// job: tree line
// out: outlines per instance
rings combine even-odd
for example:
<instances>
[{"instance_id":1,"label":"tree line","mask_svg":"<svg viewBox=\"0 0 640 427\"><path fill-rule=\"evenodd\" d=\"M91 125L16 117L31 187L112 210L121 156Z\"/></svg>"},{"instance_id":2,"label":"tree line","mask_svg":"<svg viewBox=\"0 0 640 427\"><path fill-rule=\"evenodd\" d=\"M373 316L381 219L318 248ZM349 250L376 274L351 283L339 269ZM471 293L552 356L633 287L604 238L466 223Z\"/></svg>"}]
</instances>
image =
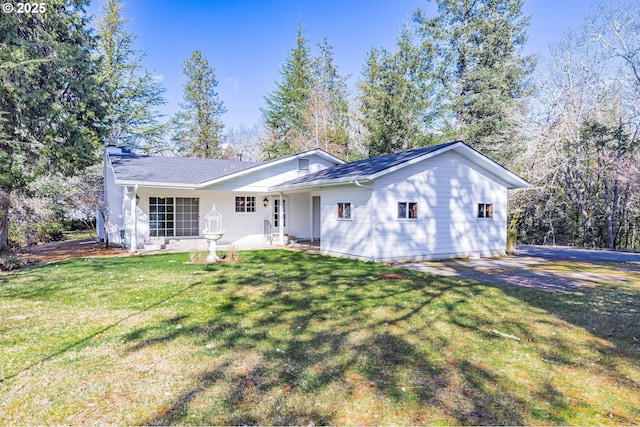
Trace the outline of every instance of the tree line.
<instances>
[{"instance_id":1,"label":"tree line","mask_svg":"<svg viewBox=\"0 0 640 427\"><path fill-rule=\"evenodd\" d=\"M64 215L99 198L100 166L95 166L105 144L125 144L145 154L232 158L241 153L249 160L269 160L317 147L350 161L459 139L529 180L534 185L511 198L509 226L518 230L521 242L640 249L640 182L638 138L640 86L640 0L604 1L584 22L552 47L549 56L542 62L523 54L529 20L522 12L523 0L435 0L437 11L434 17L419 9L400 29L393 50L374 46L369 52L355 88L349 88L349 78L340 74L329 39L323 39L312 52L303 24L299 23L294 45L285 59L273 91L265 95L261 124L225 129L222 116L227 111L217 91L215 69L199 49L182 63L186 80L179 112L168 119L161 114L165 90L155 73L144 68L144 53L135 49L135 35L127 31L121 0L104 0L95 33L89 29L85 0L50 0L46 14L2 14L0 28L0 251L8 249L10 225L43 219L42 209L32 207L33 200L48 200L48 211Z\"/></svg>"}]
</instances>

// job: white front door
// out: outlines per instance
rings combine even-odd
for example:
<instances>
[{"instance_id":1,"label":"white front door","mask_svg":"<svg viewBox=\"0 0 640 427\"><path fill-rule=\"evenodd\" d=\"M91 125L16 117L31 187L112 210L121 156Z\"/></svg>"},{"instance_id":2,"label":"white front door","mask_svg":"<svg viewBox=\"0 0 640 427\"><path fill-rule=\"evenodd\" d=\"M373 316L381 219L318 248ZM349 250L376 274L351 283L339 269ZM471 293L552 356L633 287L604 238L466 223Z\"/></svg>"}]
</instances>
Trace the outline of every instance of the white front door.
<instances>
[{"instance_id":1,"label":"white front door","mask_svg":"<svg viewBox=\"0 0 640 427\"><path fill-rule=\"evenodd\" d=\"M278 233L280 229L281 221L283 228L285 235L287 231L287 198L282 198L282 206L280 206L280 199L275 197L274 201L273 216L273 221L274 233Z\"/></svg>"}]
</instances>

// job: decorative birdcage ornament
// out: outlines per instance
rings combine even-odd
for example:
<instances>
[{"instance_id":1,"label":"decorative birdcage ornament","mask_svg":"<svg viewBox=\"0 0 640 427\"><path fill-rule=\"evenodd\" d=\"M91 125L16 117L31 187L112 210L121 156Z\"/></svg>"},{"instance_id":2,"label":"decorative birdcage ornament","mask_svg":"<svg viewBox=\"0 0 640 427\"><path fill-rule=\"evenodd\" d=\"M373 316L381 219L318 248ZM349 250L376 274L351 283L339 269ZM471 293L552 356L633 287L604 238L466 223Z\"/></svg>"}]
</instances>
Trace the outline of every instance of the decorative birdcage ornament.
<instances>
[{"instance_id":1,"label":"decorative birdcage ornament","mask_svg":"<svg viewBox=\"0 0 640 427\"><path fill-rule=\"evenodd\" d=\"M222 259L216 255L217 247L217 241L221 238L224 233L222 229L222 215L216 209L214 203L212 210L205 215L205 223L206 227L203 233L209 245L209 255L206 259L207 262L214 263L219 261Z\"/></svg>"},{"instance_id":2,"label":"decorative birdcage ornament","mask_svg":"<svg viewBox=\"0 0 640 427\"><path fill-rule=\"evenodd\" d=\"M204 233L222 233L222 220L223 216L216 209L214 203L212 210L205 215L205 223L206 227L205 228Z\"/></svg>"}]
</instances>

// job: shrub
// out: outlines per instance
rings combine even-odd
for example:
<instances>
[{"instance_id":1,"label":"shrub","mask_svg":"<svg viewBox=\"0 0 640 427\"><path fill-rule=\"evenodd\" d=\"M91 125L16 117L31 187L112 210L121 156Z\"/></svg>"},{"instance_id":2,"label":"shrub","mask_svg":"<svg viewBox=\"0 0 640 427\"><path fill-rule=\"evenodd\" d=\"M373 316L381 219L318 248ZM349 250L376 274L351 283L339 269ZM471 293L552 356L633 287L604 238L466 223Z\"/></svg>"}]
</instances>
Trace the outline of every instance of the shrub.
<instances>
[{"instance_id":1,"label":"shrub","mask_svg":"<svg viewBox=\"0 0 640 427\"><path fill-rule=\"evenodd\" d=\"M190 251L190 263L195 264L197 264L204 263L206 259L208 253L204 251L200 251L194 248L193 247Z\"/></svg>"},{"instance_id":2,"label":"shrub","mask_svg":"<svg viewBox=\"0 0 640 427\"><path fill-rule=\"evenodd\" d=\"M515 248L517 240L517 230L515 229L507 229L507 240L506 251L509 255L515 252Z\"/></svg>"},{"instance_id":3,"label":"shrub","mask_svg":"<svg viewBox=\"0 0 640 427\"><path fill-rule=\"evenodd\" d=\"M37 238L39 242L55 241L62 240L63 236L64 229L62 224L56 221L51 221L49 222L39 223L37 226Z\"/></svg>"},{"instance_id":4,"label":"shrub","mask_svg":"<svg viewBox=\"0 0 640 427\"><path fill-rule=\"evenodd\" d=\"M231 244L227 247L226 253L226 257L227 261L232 262L238 262L239 260L239 253L238 249L235 245Z\"/></svg>"},{"instance_id":5,"label":"shrub","mask_svg":"<svg viewBox=\"0 0 640 427\"><path fill-rule=\"evenodd\" d=\"M11 255L7 256L0 257L0 271L10 271L19 269L22 265L22 260L16 256Z\"/></svg>"},{"instance_id":6,"label":"shrub","mask_svg":"<svg viewBox=\"0 0 640 427\"><path fill-rule=\"evenodd\" d=\"M37 224L19 224L15 225L11 224L9 228L9 243L10 247L14 248L34 245L38 243L37 228Z\"/></svg>"}]
</instances>

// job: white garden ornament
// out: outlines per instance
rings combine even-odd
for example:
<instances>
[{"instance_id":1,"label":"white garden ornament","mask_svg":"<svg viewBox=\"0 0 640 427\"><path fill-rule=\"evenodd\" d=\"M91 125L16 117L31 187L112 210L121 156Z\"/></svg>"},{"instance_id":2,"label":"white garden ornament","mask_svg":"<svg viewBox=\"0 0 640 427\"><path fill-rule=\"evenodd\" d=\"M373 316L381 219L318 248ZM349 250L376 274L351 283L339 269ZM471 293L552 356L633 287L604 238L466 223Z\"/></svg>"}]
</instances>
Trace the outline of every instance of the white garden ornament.
<instances>
[{"instance_id":1,"label":"white garden ornament","mask_svg":"<svg viewBox=\"0 0 640 427\"><path fill-rule=\"evenodd\" d=\"M206 228L203 232L205 238L206 238L209 245L209 254L205 261L212 263L218 262L222 259L216 255L217 247L217 241L221 238L224 233L222 229L222 216L216 209L214 204L212 210L206 214L205 219Z\"/></svg>"}]
</instances>

